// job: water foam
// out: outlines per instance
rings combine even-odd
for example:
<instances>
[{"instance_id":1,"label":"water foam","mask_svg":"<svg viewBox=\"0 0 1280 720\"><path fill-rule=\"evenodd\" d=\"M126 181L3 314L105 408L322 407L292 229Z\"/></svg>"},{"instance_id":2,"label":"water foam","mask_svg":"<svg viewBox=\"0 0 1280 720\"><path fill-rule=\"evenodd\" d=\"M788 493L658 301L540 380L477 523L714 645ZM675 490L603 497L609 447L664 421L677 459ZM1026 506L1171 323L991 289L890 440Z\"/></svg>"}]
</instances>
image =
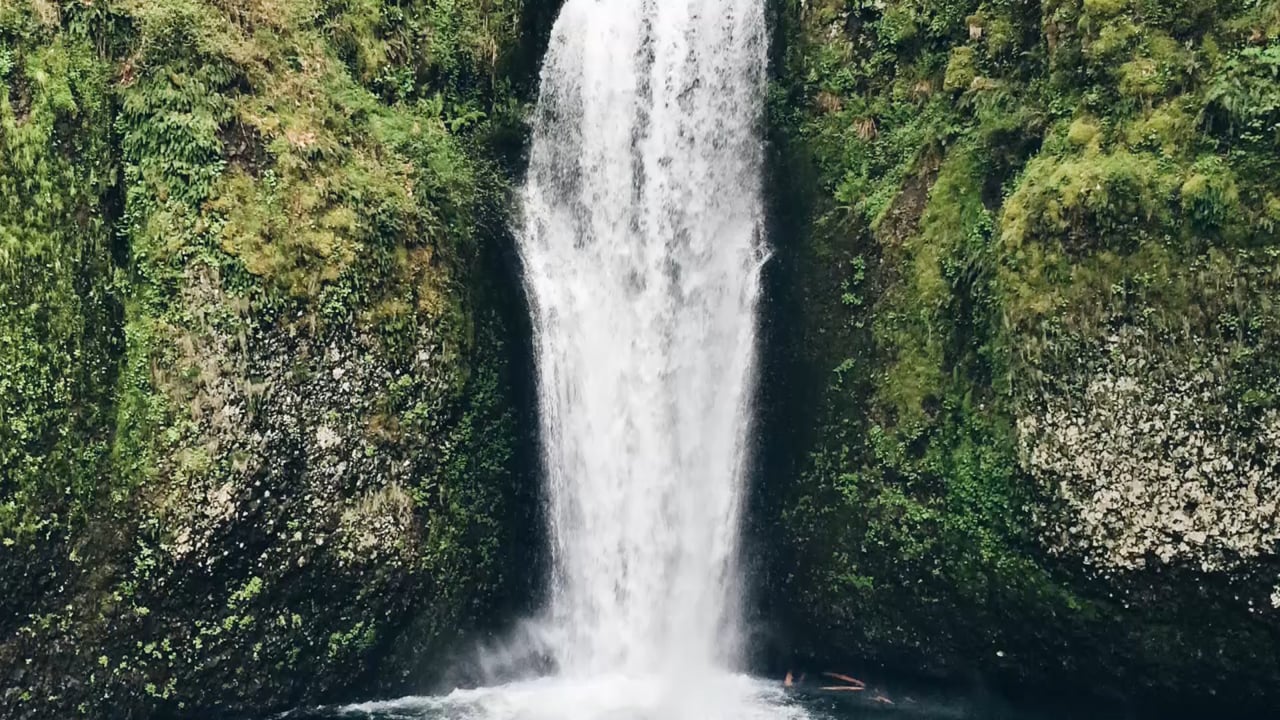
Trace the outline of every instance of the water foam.
<instances>
[{"instance_id":1,"label":"water foam","mask_svg":"<svg viewBox=\"0 0 1280 720\"><path fill-rule=\"evenodd\" d=\"M448 695L419 697L356 704L337 709L332 717L374 717L384 720L396 718L420 718L434 720L718 720L800 720L811 716L778 686L744 676L725 673L703 685L673 684L670 676L643 676L600 674L587 678L548 677L492 687L456 690Z\"/></svg>"}]
</instances>

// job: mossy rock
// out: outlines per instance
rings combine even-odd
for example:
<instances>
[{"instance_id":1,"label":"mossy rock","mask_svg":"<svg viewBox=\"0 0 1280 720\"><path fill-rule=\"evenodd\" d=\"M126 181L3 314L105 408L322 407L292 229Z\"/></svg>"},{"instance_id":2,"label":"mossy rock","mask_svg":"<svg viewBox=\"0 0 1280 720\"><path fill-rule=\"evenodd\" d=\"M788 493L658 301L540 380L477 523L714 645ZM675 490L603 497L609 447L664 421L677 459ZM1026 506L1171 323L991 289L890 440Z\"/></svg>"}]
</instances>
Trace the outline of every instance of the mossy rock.
<instances>
[{"instance_id":1,"label":"mossy rock","mask_svg":"<svg viewBox=\"0 0 1280 720\"><path fill-rule=\"evenodd\" d=\"M765 613L779 618L778 664L884 666L1044 693L1064 684L1142 708L1209 708L1222 702L1269 713L1280 707L1280 610L1270 601L1278 582L1270 464L1277 288L1274 261L1280 239L1268 208L1277 191L1271 93L1260 84L1276 46L1274 5L1165 4L1064 0L1041 4L976 2L925 4L892 1L833 10L778 3L778 53L770 108L779 206L795 206L776 230L774 333L766 359L766 449L754 513L770 553ZM854 259L865 265L854 303L845 303ZM1155 424L1139 415L1161 406L1173 415Z\"/></svg>"},{"instance_id":2,"label":"mossy rock","mask_svg":"<svg viewBox=\"0 0 1280 720\"><path fill-rule=\"evenodd\" d=\"M114 0L66 3L23 0L0 7L0 473L0 575L8 591L0 604L0 714L14 718L156 716L271 710L381 689L422 689L462 644L526 602L535 569L517 535L530 531L528 400L522 387L521 313L502 264L508 238L512 137L528 89L527 70L514 62L538 45L546 8L535 3Z\"/></svg>"}]
</instances>

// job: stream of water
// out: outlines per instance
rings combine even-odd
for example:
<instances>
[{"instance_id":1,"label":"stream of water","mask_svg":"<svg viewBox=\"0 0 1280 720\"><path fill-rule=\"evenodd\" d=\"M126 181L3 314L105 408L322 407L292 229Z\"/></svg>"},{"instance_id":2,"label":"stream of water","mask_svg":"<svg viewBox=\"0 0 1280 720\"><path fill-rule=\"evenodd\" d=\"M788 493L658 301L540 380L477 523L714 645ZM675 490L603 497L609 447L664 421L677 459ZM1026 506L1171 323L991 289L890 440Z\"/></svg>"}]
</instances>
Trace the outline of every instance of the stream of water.
<instances>
[{"instance_id":1,"label":"stream of water","mask_svg":"<svg viewBox=\"0 0 1280 720\"><path fill-rule=\"evenodd\" d=\"M548 637L561 676L591 677L603 673L687 676L733 665L737 649L735 561L754 358L759 272L763 259L759 122L764 88L765 34L762 0L569 0L556 23L543 71L523 206L525 222L519 243L532 305L554 559Z\"/></svg>"}]
</instances>

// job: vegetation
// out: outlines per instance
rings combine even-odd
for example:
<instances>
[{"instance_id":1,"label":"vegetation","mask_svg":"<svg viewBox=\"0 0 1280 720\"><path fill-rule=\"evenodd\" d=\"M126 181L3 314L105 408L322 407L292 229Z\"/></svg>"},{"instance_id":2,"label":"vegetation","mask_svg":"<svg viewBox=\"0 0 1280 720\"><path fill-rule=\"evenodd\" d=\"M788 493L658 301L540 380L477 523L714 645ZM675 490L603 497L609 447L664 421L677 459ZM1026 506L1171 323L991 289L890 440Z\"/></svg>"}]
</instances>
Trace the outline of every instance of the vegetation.
<instances>
[{"instance_id":1,"label":"vegetation","mask_svg":"<svg viewBox=\"0 0 1280 720\"><path fill-rule=\"evenodd\" d=\"M528 571L506 542L525 520L516 417L522 404L511 379L517 344L500 339L519 311L494 279L506 226L507 150L518 128L528 71L519 65L547 10L515 1L177 0L11 0L0 5L0 580L9 591L0 602L0 715L62 717L269 707L352 691L374 658L391 658L382 676L399 683L417 659L395 649L399 628L415 622L418 649L438 653L483 618Z\"/></svg>"},{"instance_id":2,"label":"vegetation","mask_svg":"<svg viewBox=\"0 0 1280 720\"><path fill-rule=\"evenodd\" d=\"M765 462L771 477L799 477L793 485L763 490L784 543L772 601L796 639L794 653L827 661L886 663L943 674L974 667L997 681L1081 682L1095 692L1170 700L1225 692L1267 708L1276 702L1276 663L1280 621L1267 599L1275 574L1274 546L1217 565L1215 539L1180 531L1151 542L1171 549L1126 569L1113 565L1114 539L1080 531L1094 500L1066 501L1086 478L1038 472L1044 439L1030 430L1054 408L1079 408L1092 382L1117 373L1138 383L1177 389L1207 371L1222 392L1197 398L1196 424L1219 427L1230 441L1261 449L1275 394L1280 119L1275 110L1275 59L1280 56L1280 4L1259 0L1225 2L838 0L776 4L775 72L770 101L778 188L780 314L794 320L771 361L783 389L774 414L786 426L805 419ZM1236 473L1219 473L1205 492L1204 500L1235 497ZM1152 429L1129 429L1116 417L1113 436L1139 438ZM1125 516L1114 523L1146 531L1145 519ZM1183 486L1167 479L1153 484L1172 497ZM1088 479L1104 491L1127 478ZM1262 450L1240 450L1233 460L1247 463Z\"/></svg>"}]
</instances>

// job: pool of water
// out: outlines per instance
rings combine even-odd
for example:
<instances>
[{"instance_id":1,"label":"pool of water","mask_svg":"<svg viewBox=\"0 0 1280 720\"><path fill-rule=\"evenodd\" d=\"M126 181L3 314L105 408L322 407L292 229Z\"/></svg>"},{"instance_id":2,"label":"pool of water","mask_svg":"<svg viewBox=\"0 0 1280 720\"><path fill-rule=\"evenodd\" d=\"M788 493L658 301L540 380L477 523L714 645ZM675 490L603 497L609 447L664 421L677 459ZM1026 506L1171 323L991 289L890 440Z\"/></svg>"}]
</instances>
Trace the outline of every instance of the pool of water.
<instances>
[{"instance_id":1,"label":"pool of water","mask_svg":"<svg viewBox=\"0 0 1280 720\"><path fill-rule=\"evenodd\" d=\"M861 719L944 720L1068 720L1073 717L1090 718L1117 717L1097 710L1075 715L1019 709L997 700L945 695L927 691L866 687L862 690L826 689L822 685L784 686L783 682L730 674L698 677L646 677L604 676L578 679L544 678L476 689L459 689L445 695L416 697L298 710L276 716L274 720L857 720ZM842 681L831 681L830 687L846 686Z\"/></svg>"}]
</instances>

